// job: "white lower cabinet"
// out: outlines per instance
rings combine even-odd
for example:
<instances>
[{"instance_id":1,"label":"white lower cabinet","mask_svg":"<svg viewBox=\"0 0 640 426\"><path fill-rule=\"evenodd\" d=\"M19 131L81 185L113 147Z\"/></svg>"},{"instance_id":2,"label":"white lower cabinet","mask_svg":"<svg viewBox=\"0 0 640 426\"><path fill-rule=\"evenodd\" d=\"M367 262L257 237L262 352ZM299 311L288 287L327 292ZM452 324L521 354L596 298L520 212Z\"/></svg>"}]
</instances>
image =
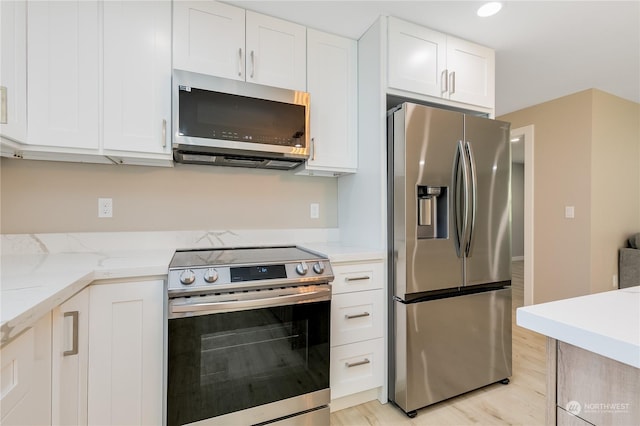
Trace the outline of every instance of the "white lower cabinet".
<instances>
[{"instance_id":1,"label":"white lower cabinet","mask_svg":"<svg viewBox=\"0 0 640 426\"><path fill-rule=\"evenodd\" d=\"M333 290L331 312L331 365L330 380L332 401L344 397L383 386L385 369L384 316L383 264L382 260L344 263L332 263L335 278L332 286Z\"/></svg>"},{"instance_id":2,"label":"white lower cabinet","mask_svg":"<svg viewBox=\"0 0 640 426\"><path fill-rule=\"evenodd\" d=\"M94 285L90 286L88 397L88 425L162 425L163 349L163 310L164 288L162 280L141 281Z\"/></svg>"},{"instance_id":3,"label":"white lower cabinet","mask_svg":"<svg viewBox=\"0 0 640 426\"><path fill-rule=\"evenodd\" d=\"M88 351L89 347L89 289L85 288L52 311L53 318L52 335L52 425L87 425L87 406L88 384L87 378L89 357Z\"/></svg>"},{"instance_id":4,"label":"white lower cabinet","mask_svg":"<svg viewBox=\"0 0 640 426\"><path fill-rule=\"evenodd\" d=\"M9 425L40 425L51 424L51 314L47 313L32 326L0 350L0 424Z\"/></svg>"}]
</instances>

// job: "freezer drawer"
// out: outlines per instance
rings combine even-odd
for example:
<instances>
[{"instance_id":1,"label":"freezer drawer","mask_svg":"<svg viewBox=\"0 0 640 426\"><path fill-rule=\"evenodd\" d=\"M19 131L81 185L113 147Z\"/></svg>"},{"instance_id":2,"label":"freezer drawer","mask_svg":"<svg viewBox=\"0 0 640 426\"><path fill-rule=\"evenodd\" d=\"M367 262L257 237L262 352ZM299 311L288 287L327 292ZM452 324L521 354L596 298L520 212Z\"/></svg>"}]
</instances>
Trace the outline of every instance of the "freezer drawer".
<instances>
[{"instance_id":1,"label":"freezer drawer","mask_svg":"<svg viewBox=\"0 0 640 426\"><path fill-rule=\"evenodd\" d=\"M511 334L511 288L409 304L398 302L393 303L395 324L394 341L392 346L394 362L391 366L393 375L390 384L390 396L406 413L480 387L505 379L511 375L512 357Z\"/></svg>"}]
</instances>

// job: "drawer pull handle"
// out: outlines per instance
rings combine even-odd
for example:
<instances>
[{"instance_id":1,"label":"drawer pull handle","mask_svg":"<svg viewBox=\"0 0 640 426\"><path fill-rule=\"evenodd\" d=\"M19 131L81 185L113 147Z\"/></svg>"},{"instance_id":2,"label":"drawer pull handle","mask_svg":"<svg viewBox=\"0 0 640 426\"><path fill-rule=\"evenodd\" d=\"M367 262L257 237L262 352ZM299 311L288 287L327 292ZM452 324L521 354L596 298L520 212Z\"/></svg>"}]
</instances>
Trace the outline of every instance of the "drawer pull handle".
<instances>
[{"instance_id":1,"label":"drawer pull handle","mask_svg":"<svg viewBox=\"0 0 640 426\"><path fill-rule=\"evenodd\" d=\"M369 280L370 278L370 276L360 276L356 277L348 277L345 279L347 282L354 281Z\"/></svg>"},{"instance_id":2,"label":"drawer pull handle","mask_svg":"<svg viewBox=\"0 0 640 426\"><path fill-rule=\"evenodd\" d=\"M369 359L365 358L364 360L357 362L352 363L346 362L345 361L345 366L348 368L354 367L362 365L369 364L371 361Z\"/></svg>"},{"instance_id":3,"label":"drawer pull handle","mask_svg":"<svg viewBox=\"0 0 640 426\"><path fill-rule=\"evenodd\" d=\"M72 321L72 348L63 352L63 356L78 355L78 329L79 325L78 320L79 311L74 311L72 312L65 312L63 316L64 318L71 317Z\"/></svg>"},{"instance_id":4,"label":"drawer pull handle","mask_svg":"<svg viewBox=\"0 0 640 426\"><path fill-rule=\"evenodd\" d=\"M357 318L370 316L370 313L366 312L364 312L364 313L352 315L345 315L345 318L348 319L352 319Z\"/></svg>"}]
</instances>

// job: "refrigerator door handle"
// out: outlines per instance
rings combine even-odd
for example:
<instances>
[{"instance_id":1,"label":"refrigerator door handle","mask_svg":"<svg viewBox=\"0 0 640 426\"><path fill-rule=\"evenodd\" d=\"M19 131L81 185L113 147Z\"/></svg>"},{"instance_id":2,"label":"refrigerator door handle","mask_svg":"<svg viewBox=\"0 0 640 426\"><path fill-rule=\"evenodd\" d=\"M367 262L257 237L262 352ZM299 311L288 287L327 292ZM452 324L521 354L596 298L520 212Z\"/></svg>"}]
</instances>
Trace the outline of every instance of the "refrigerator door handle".
<instances>
[{"instance_id":1,"label":"refrigerator door handle","mask_svg":"<svg viewBox=\"0 0 640 426\"><path fill-rule=\"evenodd\" d=\"M474 234L477 214L477 193L478 189L477 178L477 169L472 147L469 141L466 141L465 146L465 150L468 157L468 161L470 174L470 183L471 187L470 196L470 214L468 226L469 234L465 247L465 256L469 258L473 244L475 232Z\"/></svg>"},{"instance_id":2,"label":"refrigerator door handle","mask_svg":"<svg viewBox=\"0 0 640 426\"><path fill-rule=\"evenodd\" d=\"M463 141L458 141L458 143L454 159L452 175L452 180L454 213L455 234L454 243L458 257L464 257L466 249L469 238L469 185L469 171L468 158L465 152ZM460 187L459 177L460 173L462 176L462 184ZM460 212L462 207L462 219ZM457 192L461 189L462 193Z\"/></svg>"}]
</instances>

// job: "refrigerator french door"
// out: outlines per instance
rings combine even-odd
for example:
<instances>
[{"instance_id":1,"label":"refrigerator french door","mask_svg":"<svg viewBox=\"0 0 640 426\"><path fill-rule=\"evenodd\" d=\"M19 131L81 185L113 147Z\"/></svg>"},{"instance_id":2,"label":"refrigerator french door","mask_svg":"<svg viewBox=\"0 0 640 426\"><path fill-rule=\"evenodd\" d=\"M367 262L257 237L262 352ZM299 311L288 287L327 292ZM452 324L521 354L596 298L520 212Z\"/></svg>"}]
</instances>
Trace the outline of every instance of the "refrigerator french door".
<instances>
[{"instance_id":1,"label":"refrigerator french door","mask_svg":"<svg viewBox=\"0 0 640 426\"><path fill-rule=\"evenodd\" d=\"M390 363L389 398L409 415L415 415L417 409L511 376L511 255L510 182L511 167L508 123L406 102L389 113L388 126L388 229L390 304Z\"/></svg>"}]
</instances>

